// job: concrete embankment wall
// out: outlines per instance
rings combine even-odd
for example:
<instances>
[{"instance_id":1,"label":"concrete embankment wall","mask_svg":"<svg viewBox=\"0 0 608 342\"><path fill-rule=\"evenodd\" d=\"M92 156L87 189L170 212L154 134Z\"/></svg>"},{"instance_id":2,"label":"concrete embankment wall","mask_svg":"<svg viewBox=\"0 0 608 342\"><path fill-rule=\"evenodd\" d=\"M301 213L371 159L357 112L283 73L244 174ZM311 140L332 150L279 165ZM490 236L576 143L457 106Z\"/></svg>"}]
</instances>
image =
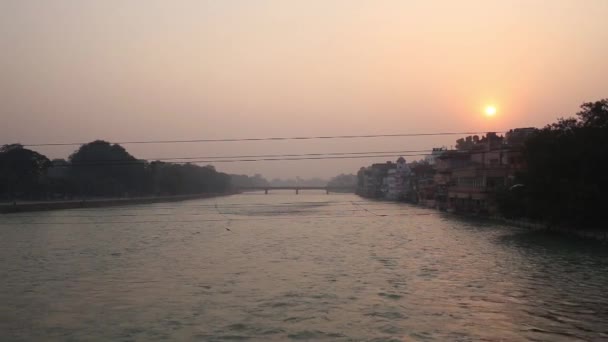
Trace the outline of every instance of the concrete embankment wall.
<instances>
[{"instance_id":1,"label":"concrete embankment wall","mask_svg":"<svg viewBox=\"0 0 608 342\"><path fill-rule=\"evenodd\" d=\"M189 195L169 196L147 197L127 198L105 199L76 200L72 201L57 201L35 202L20 202L0 204L0 213L5 214L11 213L41 211L84 208L93 208L106 207L121 206L139 204L145 204L182 201L188 200L210 198L231 195L235 193L222 193L218 194L201 194Z\"/></svg>"}]
</instances>

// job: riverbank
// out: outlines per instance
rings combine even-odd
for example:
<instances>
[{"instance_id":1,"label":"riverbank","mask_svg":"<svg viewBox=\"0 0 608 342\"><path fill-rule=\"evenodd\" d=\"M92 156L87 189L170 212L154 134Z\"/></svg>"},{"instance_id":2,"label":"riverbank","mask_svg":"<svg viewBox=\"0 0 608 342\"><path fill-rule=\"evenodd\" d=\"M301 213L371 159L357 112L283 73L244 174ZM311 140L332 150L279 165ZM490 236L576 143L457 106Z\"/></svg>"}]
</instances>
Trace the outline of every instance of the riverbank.
<instances>
[{"instance_id":1,"label":"riverbank","mask_svg":"<svg viewBox=\"0 0 608 342\"><path fill-rule=\"evenodd\" d=\"M485 219L492 221L496 223L505 224L509 226L526 229L535 232L552 234L556 234L578 238L595 240L604 243L608 243L608 231L593 229L579 229L563 226L550 225L546 223L537 221L531 221L523 218L517 219L511 219L496 215L473 215L462 212L450 212L449 214L455 215L461 217L471 217Z\"/></svg>"},{"instance_id":2,"label":"riverbank","mask_svg":"<svg viewBox=\"0 0 608 342\"><path fill-rule=\"evenodd\" d=\"M233 195L236 192L229 192L227 193L212 193L188 195L164 196L144 197L122 198L110 198L90 199L63 201L18 202L8 203L0 203L0 214L5 214L27 212L72 209L110 207L140 204L146 204L170 202L175 202L189 200L210 198Z\"/></svg>"},{"instance_id":3,"label":"riverbank","mask_svg":"<svg viewBox=\"0 0 608 342\"><path fill-rule=\"evenodd\" d=\"M535 231L553 233L581 238L597 240L605 243L608 242L608 231L595 229L576 229L563 226L554 226L544 223L533 222L523 219L509 219L502 217L492 217L493 220L514 226L529 229Z\"/></svg>"},{"instance_id":4,"label":"riverbank","mask_svg":"<svg viewBox=\"0 0 608 342\"><path fill-rule=\"evenodd\" d=\"M487 219L497 223L505 224L510 226L527 229L532 231L545 232L552 234L557 234L579 238L596 240L604 243L608 243L608 231L596 229L578 229L564 226L550 225L546 223L524 219L511 219L498 215L490 215L474 214L463 212L452 212L444 211L432 206L425 205L420 203L402 202L403 203L408 203L412 205L440 211L459 217L469 217ZM357 196L370 200L389 202L400 202L379 198L371 198L359 195Z\"/></svg>"}]
</instances>

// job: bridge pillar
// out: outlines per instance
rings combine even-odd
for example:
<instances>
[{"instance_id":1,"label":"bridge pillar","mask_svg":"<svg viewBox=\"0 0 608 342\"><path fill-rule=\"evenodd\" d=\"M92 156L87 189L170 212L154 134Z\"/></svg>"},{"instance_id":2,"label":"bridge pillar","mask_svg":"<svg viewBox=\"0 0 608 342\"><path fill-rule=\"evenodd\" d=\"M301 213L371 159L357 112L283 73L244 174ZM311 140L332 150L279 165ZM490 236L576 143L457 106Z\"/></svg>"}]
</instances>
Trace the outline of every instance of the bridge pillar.
<instances>
[{"instance_id":1,"label":"bridge pillar","mask_svg":"<svg viewBox=\"0 0 608 342\"><path fill-rule=\"evenodd\" d=\"M265 194L267 195L269 190L267 189L265 189Z\"/></svg>"},{"instance_id":2,"label":"bridge pillar","mask_svg":"<svg viewBox=\"0 0 608 342\"><path fill-rule=\"evenodd\" d=\"M296 189L296 195L300 194L299 193L299 189L297 187Z\"/></svg>"}]
</instances>

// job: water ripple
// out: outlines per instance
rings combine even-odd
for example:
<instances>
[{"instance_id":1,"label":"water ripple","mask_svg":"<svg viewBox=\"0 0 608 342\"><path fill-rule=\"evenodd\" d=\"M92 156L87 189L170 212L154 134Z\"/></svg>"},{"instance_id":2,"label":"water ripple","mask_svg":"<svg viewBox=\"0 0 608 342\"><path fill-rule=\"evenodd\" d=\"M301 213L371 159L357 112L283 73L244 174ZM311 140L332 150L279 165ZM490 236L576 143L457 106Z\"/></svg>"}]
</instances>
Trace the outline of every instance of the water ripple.
<instances>
[{"instance_id":1,"label":"water ripple","mask_svg":"<svg viewBox=\"0 0 608 342\"><path fill-rule=\"evenodd\" d=\"M136 215L169 214L179 222L200 213L191 205L211 203L227 210L200 215L202 222L96 225L4 226L0 233L0 329L3 341L43 340L48 341L83 340L316 341L593 341L608 340L608 256L605 246L538 234L478 220L463 219L404 204L369 202L377 211L401 213L426 213L421 215L379 217L356 213L346 218L342 208L331 204L362 200L351 195L276 194L236 196L174 204L174 209L137 206ZM34 214L39 220L65 220L64 215L78 215L78 210ZM115 211L99 209L94 217L68 219L85 222L107 220ZM208 221L227 217L250 221L231 221L229 232L224 221ZM314 216L334 214L344 217L317 220ZM5 222L17 222L23 219L0 217ZM287 208L278 204L287 201L295 204Z\"/></svg>"}]
</instances>

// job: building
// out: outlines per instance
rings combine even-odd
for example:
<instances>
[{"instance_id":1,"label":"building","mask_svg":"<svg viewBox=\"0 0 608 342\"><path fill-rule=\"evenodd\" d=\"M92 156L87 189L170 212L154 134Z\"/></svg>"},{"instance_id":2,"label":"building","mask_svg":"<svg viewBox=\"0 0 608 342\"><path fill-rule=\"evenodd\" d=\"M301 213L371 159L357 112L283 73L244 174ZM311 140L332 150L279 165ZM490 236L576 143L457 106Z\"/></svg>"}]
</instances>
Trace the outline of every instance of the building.
<instances>
[{"instance_id":1,"label":"building","mask_svg":"<svg viewBox=\"0 0 608 342\"><path fill-rule=\"evenodd\" d=\"M435 208L442 210L448 210L449 204L448 189L456 183L453 177L453 171L466 166L470 164L470 154L466 151L450 150L448 151L444 151L441 155L437 157L435 167L435 173L433 177L433 181L435 188L434 193L435 203Z\"/></svg>"},{"instance_id":2,"label":"building","mask_svg":"<svg viewBox=\"0 0 608 342\"><path fill-rule=\"evenodd\" d=\"M365 168L360 169L357 176L358 180L357 193L363 197L374 198L383 198L391 200L407 200L411 190L411 171L407 164L406 160L401 156L395 163L388 161L385 163L377 163Z\"/></svg>"},{"instance_id":3,"label":"building","mask_svg":"<svg viewBox=\"0 0 608 342\"><path fill-rule=\"evenodd\" d=\"M377 163L365 168L361 168L358 173L358 183L357 194L364 197L371 198L383 198L386 191L386 187L384 178L387 176L388 172L392 165L391 161L386 163Z\"/></svg>"},{"instance_id":4,"label":"building","mask_svg":"<svg viewBox=\"0 0 608 342\"><path fill-rule=\"evenodd\" d=\"M439 148L433 148L430 155L428 155L425 157L425 161L430 165L435 165L436 163L437 158L443 154L448 149L445 147L441 147Z\"/></svg>"},{"instance_id":5,"label":"building","mask_svg":"<svg viewBox=\"0 0 608 342\"><path fill-rule=\"evenodd\" d=\"M496 200L498 191L504 191L514 184L518 172L523 171L526 167L522 152L522 148L526 139L537 130L533 128L521 128L508 131L504 137L490 132L484 136L471 136L457 140L457 149L449 150L444 147L434 148L431 154L422 162L416 162L409 165L402 156L394 163L390 162L374 164L366 168L361 168L358 174L358 194L365 197L408 201L443 210L477 213L496 213L498 209Z\"/></svg>"},{"instance_id":6,"label":"building","mask_svg":"<svg viewBox=\"0 0 608 342\"><path fill-rule=\"evenodd\" d=\"M412 173L406 161L402 156L395 162L397 163L387 162L389 168L386 175L383 180L383 188L384 198L391 200L398 200L402 201L410 199L412 188Z\"/></svg>"},{"instance_id":7,"label":"building","mask_svg":"<svg viewBox=\"0 0 608 342\"><path fill-rule=\"evenodd\" d=\"M399 192L397 188L397 182L398 176L396 168L391 168L387 171L387 175L383 179L383 192L384 196L383 197L389 200L397 200L399 197Z\"/></svg>"},{"instance_id":8,"label":"building","mask_svg":"<svg viewBox=\"0 0 608 342\"><path fill-rule=\"evenodd\" d=\"M396 169L395 192L397 200L406 201L412 200L412 194L413 188L412 179L412 171L404 157L400 157L396 163Z\"/></svg>"},{"instance_id":9,"label":"building","mask_svg":"<svg viewBox=\"0 0 608 342\"><path fill-rule=\"evenodd\" d=\"M412 193L411 198L413 202L427 207L434 208L436 207L436 190L437 188L434 179L436 172L435 167L425 160L424 162L415 163L411 168L412 170L412 176L411 180L412 184Z\"/></svg>"},{"instance_id":10,"label":"building","mask_svg":"<svg viewBox=\"0 0 608 342\"><path fill-rule=\"evenodd\" d=\"M517 172L525 169L521 148L526 137L533 132L529 129L512 130L512 136L500 137L492 133L475 142L471 149L442 154L442 166L438 165L438 171L444 178L443 183L446 188L442 194L446 196L443 204L449 211L497 214L496 192L502 189L506 189L513 184ZM517 135L517 139L512 138Z\"/></svg>"}]
</instances>

